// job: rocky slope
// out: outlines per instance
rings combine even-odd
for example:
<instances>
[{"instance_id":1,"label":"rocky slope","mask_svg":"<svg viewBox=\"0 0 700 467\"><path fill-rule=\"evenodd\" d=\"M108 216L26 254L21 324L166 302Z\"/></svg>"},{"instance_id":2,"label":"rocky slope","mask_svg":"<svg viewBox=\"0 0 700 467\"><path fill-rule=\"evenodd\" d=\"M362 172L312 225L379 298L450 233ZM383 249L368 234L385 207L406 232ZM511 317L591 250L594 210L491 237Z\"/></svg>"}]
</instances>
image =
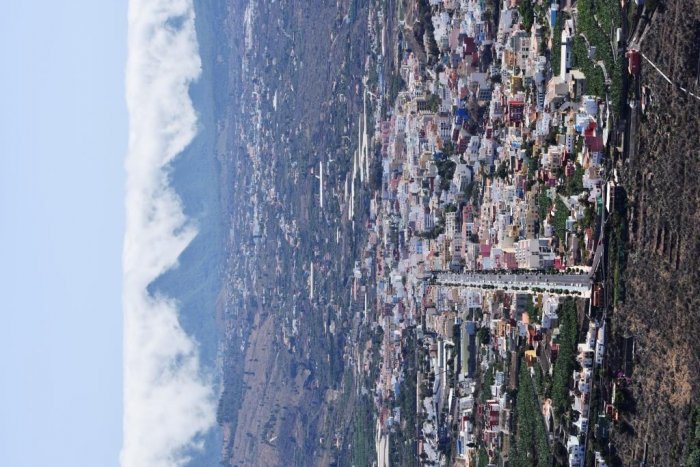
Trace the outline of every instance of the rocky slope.
<instances>
[{"instance_id":1,"label":"rocky slope","mask_svg":"<svg viewBox=\"0 0 700 467\"><path fill-rule=\"evenodd\" d=\"M680 90L679 85L699 95L698 74L700 31L700 3L669 0L661 2L641 45L641 52L675 82L673 86L643 58L639 85L650 93L651 103L639 124L637 138L638 152L621 171L628 196L628 218L629 236L625 277L626 291L623 305L618 307L613 318L613 334L631 333L636 341L628 410L622 415L625 422L613 438L621 462L628 466L642 459L645 442L648 446L647 461L650 465L683 465L690 408L700 402L700 294L700 147L700 101Z\"/></svg>"}]
</instances>

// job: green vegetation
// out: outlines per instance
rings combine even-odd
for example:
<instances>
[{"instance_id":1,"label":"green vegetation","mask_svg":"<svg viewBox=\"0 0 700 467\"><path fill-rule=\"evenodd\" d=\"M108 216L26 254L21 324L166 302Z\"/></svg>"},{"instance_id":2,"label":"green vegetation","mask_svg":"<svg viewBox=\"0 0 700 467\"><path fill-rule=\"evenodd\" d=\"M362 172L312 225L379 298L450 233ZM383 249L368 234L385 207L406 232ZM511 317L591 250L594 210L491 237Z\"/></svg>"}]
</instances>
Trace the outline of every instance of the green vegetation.
<instances>
[{"instance_id":1,"label":"green vegetation","mask_svg":"<svg viewBox=\"0 0 700 467\"><path fill-rule=\"evenodd\" d=\"M489 458L487 453L485 449L482 445L480 445L478 453L477 466L480 467L487 467L489 463Z\"/></svg>"},{"instance_id":2,"label":"green vegetation","mask_svg":"<svg viewBox=\"0 0 700 467\"><path fill-rule=\"evenodd\" d=\"M611 82L609 93L613 109L617 114L619 110L622 86L623 60L619 57L615 61L613 46L615 31L621 24L621 12L619 2L604 0L577 0L578 20L577 27L581 33L585 35L591 45L596 47L596 60L602 60L605 64ZM587 82L590 80L587 74Z\"/></svg>"},{"instance_id":3,"label":"green vegetation","mask_svg":"<svg viewBox=\"0 0 700 467\"><path fill-rule=\"evenodd\" d=\"M348 22L352 24L355 20L357 15L357 0L350 0L347 17L348 17Z\"/></svg>"},{"instance_id":4,"label":"green vegetation","mask_svg":"<svg viewBox=\"0 0 700 467\"><path fill-rule=\"evenodd\" d=\"M497 177L503 179L507 178L508 174L508 167L506 163L505 162L501 162L498 167L496 174Z\"/></svg>"},{"instance_id":5,"label":"green vegetation","mask_svg":"<svg viewBox=\"0 0 700 467\"><path fill-rule=\"evenodd\" d=\"M465 200L468 201L474 196L474 182L471 182L465 186L463 192Z\"/></svg>"},{"instance_id":6,"label":"green vegetation","mask_svg":"<svg viewBox=\"0 0 700 467\"><path fill-rule=\"evenodd\" d=\"M543 375L542 368L538 365L534 365L534 374L533 378L537 394L542 397L548 396L551 390L551 377L548 375Z\"/></svg>"},{"instance_id":7,"label":"green vegetation","mask_svg":"<svg viewBox=\"0 0 700 467\"><path fill-rule=\"evenodd\" d=\"M526 31L530 32L532 26L534 21L534 11L533 7L532 0L522 0L518 7L518 11L523 25Z\"/></svg>"},{"instance_id":8,"label":"green vegetation","mask_svg":"<svg viewBox=\"0 0 700 467\"><path fill-rule=\"evenodd\" d=\"M393 106L400 91L402 91L405 87L405 83L399 72L393 73L389 79L388 103L391 108Z\"/></svg>"},{"instance_id":9,"label":"green vegetation","mask_svg":"<svg viewBox=\"0 0 700 467\"><path fill-rule=\"evenodd\" d=\"M531 323L532 322L539 322L540 318L539 313L539 309L535 305L532 298L533 297L530 293L527 296L526 309Z\"/></svg>"},{"instance_id":10,"label":"green vegetation","mask_svg":"<svg viewBox=\"0 0 700 467\"><path fill-rule=\"evenodd\" d=\"M553 369L552 384L552 395L553 405L557 414L563 414L569 411L569 383L572 377L575 361L575 355L577 340L577 334L576 305L574 299L566 299L562 304L559 311L559 326L560 332L558 341L559 345L559 352Z\"/></svg>"},{"instance_id":11,"label":"green vegetation","mask_svg":"<svg viewBox=\"0 0 700 467\"><path fill-rule=\"evenodd\" d=\"M568 14L562 11L559 11L552 36L551 63L554 75L560 75L561 49L561 32L563 28L565 20L569 18Z\"/></svg>"},{"instance_id":12,"label":"green vegetation","mask_svg":"<svg viewBox=\"0 0 700 467\"><path fill-rule=\"evenodd\" d=\"M435 240L440 234L444 233L444 225L438 223L430 231L424 232L416 232L415 235L420 238Z\"/></svg>"},{"instance_id":13,"label":"green vegetation","mask_svg":"<svg viewBox=\"0 0 700 467\"><path fill-rule=\"evenodd\" d=\"M595 225L596 215L593 204L585 200L584 214L582 222L582 226L585 228L589 227L593 227Z\"/></svg>"},{"instance_id":14,"label":"green vegetation","mask_svg":"<svg viewBox=\"0 0 700 467\"><path fill-rule=\"evenodd\" d=\"M480 205L481 197L480 199L481 193L481 187L479 182L473 182L469 184L469 194L471 198L471 203L474 210L478 209ZM475 243L477 242L479 241L475 241Z\"/></svg>"},{"instance_id":15,"label":"green vegetation","mask_svg":"<svg viewBox=\"0 0 700 467\"><path fill-rule=\"evenodd\" d=\"M436 42L434 38L434 27L432 21L432 12L428 0L418 0L418 14L419 22L415 25L413 30L415 39L423 46L427 46L425 51L427 55L431 55L435 57L439 56L439 50ZM424 37L426 33L428 37Z\"/></svg>"},{"instance_id":16,"label":"green vegetation","mask_svg":"<svg viewBox=\"0 0 700 467\"><path fill-rule=\"evenodd\" d=\"M687 452L684 465L687 467L695 467L700 466L700 406L695 406L691 411L687 439L686 438Z\"/></svg>"},{"instance_id":17,"label":"green vegetation","mask_svg":"<svg viewBox=\"0 0 700 467\"><path fill-rule=\"evenodd\" d=\"M552 202L545 190L538 195L537 199L537 203L539 211L539 218L541 223L545 220L550 211L552 207Z\"/></svg>"},{"instance_id":18,"label":"green vegetation","mask_svg":"<svg viewBox=\"0 0 700 467\"><path fill-rule=\"evenodd\" d=\"M515 407L516 429L515 445L513 463L518 466L528 466L549 467L552 462L545 425L540 409L533 382L526 364L522 362L520 366L519 379Z\"/></svg>"},{"instance_id":19,"label":"green vegetation","mask_svg":"<svg viewBox=\"0 0 700 467\"><path fill-rule=\"evenodd\" d=\"M489 367L485 374L483 378L482 384L482 388L480 396L480 399L482 403L490 399L491 399L492 395L491 391L491 387L494 383L494 372L493 367Z\"/></svg>"},{"instance_id":20,"label":"green vegetation","mask_svg":"<svg viewBox=\"0 0 700 467\"><path fill-rule=\"evenodd\" d=\"M448 158L444 160L438 161L436 163L438 169L438 173L441 179L441 183L440 185L442 190L449 190L450 182L453 178L456 167L456 163Z\"/></svg>"},{"instance_id":21,"label":"green vegetation","mask_svg":"<svg viewBox=\"0 0 700 467\"><path fill-rule=\"evenodd\" d=\"M367 396L363 396L358 400L358 404L354 415L352 451L352 461L354 465L371 465L376 460L375 437L375 423L373 401Z\"/></svg>"},{"instance_id":22,"label":"green vegetation","mask_svg":"<svg viewBox=\"0 0 700 467\"><path fill-rule=\"evenodd\" d=\"M580 194L584 189L583 185L583 181L584 169L580 164L576 163L575 166L575 170L573 176L567 177L565 181L560 190L562 194L567 195L567 196Z\"/></svg>"},{"instance_id":23,"label":"green vegetation","mask_svg":"<svg viewBox=\"0 0 700 467\"><path fill-rule=\"evenodd\" d=\"M490 341L490 333L489 328L486 327L482 327L478 329L477 334L478 342L481 344L488 345Z\"/></svg>"},{"instance_id":24,"label":"green vegetation","mask_svg":"<svg viewBox=\"0 0 700 467\"><path fill-rule=\"evenodd\" d=\"M542 27L547 28L549 27L549 4L546 2L543 2L534 4L535 16L537 21ZM548 46L544 43L545 39L543 38L539 46L542 51L544 49Z\"/></svg>"},{"instance_id":25,"label":"green vegetation","mask_svg":"<svg viewBox=\"0 0 700 467\"><path fill-rule=\"evenodd\" d=\"M442 152L448 158L454 155L455 149L453 142L449 140L443 143Z\"/></svg>"},{"instance_id":26,"label":"green vegetation","mask_svg":"<svg viewBox=\"0 0 700 467\"><path fill-rule=\"evenodd\" d=\"M599 22L600 27L603 31L607 31L610 35L610 37L614 37L614 31L621 26L622 14L619 2L615 2L604 0L598 0L594 2L595 13Z\"/></svg>"},{"instance_id":27,"label":"green vegetation","mask_svg":"<svg viewBox=\"0 0 700 467\"><path fill-rule=\"evenodd\" d=\"M216 415L218 424L230 423L235 428L238 422L238 415L246 390L244 383L244 368L240 365L226 365L224 376L224 388L218 402ZM240 343L237 340L233 342Z\"/></svg>"},{"instance_id":28,"label":"green vegetation","mask_svg":"<svg viewBox=\"0 0 700 467\"><path fill-rule=\"evenodd\" d=\"M417 421L416 416L416 393L417 371L416 351L417 343L414 329L410 329L403 334L407 344L403 346L405 379L401 385L398 396L394 404L400 408L401 418L400 428L390 435L390 446L392 463L404 466L418 466L416 438ZM355 465L372 465L372 461L368 463L355 463Z\"/></svg>"},{"instance_id":29,"label":"green vegetation","mask_svg":"<svg viewBox=\"0 0 700 467\"><path fill-rule=\"evenodd\" d=\"M623 276L623 272L627 257L625 245L627 236L627 229L626 220L615 211L611 217L609 240L609 257L612 265L613 273L613 305L616 305L623 301L625 296L625 285Z\"/></svg>"},{"instance_id":30,"label":"green vegetation","mask_svg":"<svg viewBox=\"0 0 700 467\"><path fill-rule=\"evenodd\" d=\"M555 233L559 239L563 241L565 239L566 229L566 221L569 216L569 209L558 195L555 200L555 211L553 224Z\"/></svg>"},{"instance_id":31,"label":"green vegetation","mask_svg":"<svg viewBox=\"0 0 700 467\"><path fill-rule=\"evenodd\" d=\"M444 208L444 212L447 213L453 212L457 212L458 208L454 203L448 203Z\"/></svg>"},{"instance_id":32,"label":"green vegetation","mask_svg":"<svg viewBox=\"0 0 700 467\"><path fill-rule=\"evenodd\" d=\"M583 72L586 77L586 93L592 95L601 96L605 96L605 77L601 67L595 64L588 56L588 51L585 39L580 36L573 37L573 63L574 67L578 68Z\"/></svg>"},{"instance_id":33,"label":"green vegetation","mask_svg":"<svg viewBox=\"0 0 700 467\"><path fill-rule=\"evenodd\" d=\"M370 367L369 379L365 380L367 385L373 384L379 376L379 367L378 363L375 363L380 361L379 353L384 334L383 329L379 325L372 333L372 355L370 360L372 363Z\"/></svg>"},{"instance_id":34,"label":"green vegetation","mask_svg":"<svg viewBox=\"0 0 700 467\"><path fill-rule=\"evenodd\" d=\"M438 112L441 101L440 97L436 94L430 94L428 95L427 104L431 112L436 113Z\"/></svg>"},{"instance_id":35,"label":"green vegetation","mask_svg":"<svg viewBox=\"0 0 700 467\"><path fill-rule=\"evenodd\" d=\"M237 384L230 383L225 385L217 407L217 424L229 423L236 424L238 412L242 401L245 389L242 384L242 376L241 379L241 383Z\"/></svg>"}]
</instances>

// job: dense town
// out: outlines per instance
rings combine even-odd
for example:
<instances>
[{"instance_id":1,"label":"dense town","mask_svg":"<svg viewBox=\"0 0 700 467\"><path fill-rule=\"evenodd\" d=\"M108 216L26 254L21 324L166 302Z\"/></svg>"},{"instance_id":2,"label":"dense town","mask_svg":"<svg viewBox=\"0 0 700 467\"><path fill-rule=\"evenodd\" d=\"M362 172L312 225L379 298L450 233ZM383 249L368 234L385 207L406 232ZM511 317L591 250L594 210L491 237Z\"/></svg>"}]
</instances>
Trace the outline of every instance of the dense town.
<instances>
[{"instance_id":1,"label":"dense town","mask_svg":"<svg viewBox=\"0 0 700 467\"><path fill-rule=\"evenodd\" d=\"M552 465L553 458L572 466L606 466L608 433L617 418L616 389L626 381L623 371L614 377L612 386L601 383L606 341L605 314L607 301L600 269L605 222L618 206L616 180L606 161L617 135L612 126L615 109L607 94L615 85L615 79L578 27L586 22L579 7L504 1L496 15L492 5L480 0L432 0L418 3L417 14L429 18L421 48L405 44L400 72L403 85L387 118L377 124L375 139L381 141L382 187L370 204L368 264L376 264L376 315L364 318L382 331L374 399L378 414L376 446L379 466L399 463L405 450L416 452L423 465ZM628 53L630 68L637 58Z\"/></svg>"}]
</instances>

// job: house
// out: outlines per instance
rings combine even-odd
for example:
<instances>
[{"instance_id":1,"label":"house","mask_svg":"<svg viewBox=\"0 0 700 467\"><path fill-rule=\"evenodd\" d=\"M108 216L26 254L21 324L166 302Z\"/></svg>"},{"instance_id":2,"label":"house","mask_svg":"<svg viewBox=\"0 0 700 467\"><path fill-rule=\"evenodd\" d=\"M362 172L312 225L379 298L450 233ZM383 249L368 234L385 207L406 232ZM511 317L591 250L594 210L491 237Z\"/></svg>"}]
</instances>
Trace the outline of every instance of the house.
<instances>
[{"instance_id":1,"label":"house","mask_svg":"<svg viewBox=\"0 0 700 467\"><path fill-rule=\"evenodd\" d=\"M524 101L518 99L516 100L510 100L508 103L508 119L510 123L520 124L523 120L525 105Z\"/></svg>"},{"instance_id":2,"label":"house","mask_svg":"<svg viewBox=\"0 0 700 467\"><path fill-rule=\"evenodd\" d=\"M559 146L549 146L547 152L542 155L541 162L543 168L547 170L552 170L557 169L561 167L564 155L563 147Z\"/></svg>"},{"instance_id":3,"label":"house","mask_svg":"<svg viewBox=\"0 0 700 467\"><path fill-rule=\"evenodd\" d=\"M587 432L588 428L588 420L586 417L582 416L576 420L573 424L577 429L578 433L583 436L585 436Z\"/></svg>"},{"instance_id":4,"label":"house","mask_svg":"<svg viewBox=\"0 0 700 467\"><path fill-rule=\"evenodd\" d=\"M596 338L595 355L595 361L596 365L602 365L605 352L605 322L598 330Z\"/></svg>"},{"instance_id":5,"label":"house","mask_svg":"<svg viewBox=\"0 0 700 467\"><path fill-rule=\"evenodd\" d=\"M507 50L512 51L512 57L510 61L512 65L519 67L521 70L525 70L529 56L531 40L528 34L525 30L519 30L511 34L509 41Z\"/></svg>"},{"instance_id":6,"label":"house","mask_svg":"<svg viewBox=\"0 0 700 467\"><path fill-rule=\"evenodd\" d=\"M460 373L466 377L473 378L476 371L477 360L476 331L476 323L472 321L466 321L463 325L460 340Z\"/></svg>"},{"instance_id":7,"label":"house","mask_svg":"<svg viewBox=\"0 0 700 467\"><path fill-rule=\"evenodd\" d=\"M581 445L578 436L570 435L567 441L567 445L566 446L568 455L569 465L571 467L583 467L584 455L585 446Z\"/></svg>"},{"instance_id":8,"label":"house","mask_svg":"<svg viewBox=\"0 0 700 467\"><path fill-rule=\"evenodd\" d=\"M500 432L500 423L501 407L497 400L493 399L486 401L483 407L482 419L483 421L483 430L482 435L485 443L488 445L496 441L497 436Z\"/></svg>"},{"instance_id":9,"label":"house","mask_svg":"<svg viewBox=\"0 0 700 467\"><path fill-rule=\"evenodd\" d=\"M571 96L576 99L585 94L586 90L586 77L584 73L577 69L573 69L569 74L569 91Z\"/></svg>"},{"instance_id":10,"label":"house","mask_svg":"<svg viewBox=\"0 0 700 467\"><path fill-rule=\"evenodd\" d=\"M478 52L477 46L473 37L465 36L463 37L462 52L462 56L467 64L473 67L477 66L479 57Z\"/></svg>"},{"instance_id":11,"label":"house","mask_svg":"<svg viewBox=\"0 0 700 467\"><path fill-rule=\"evenodd\" d=\"M452 240L454 237L457 230L456 215L457 214L454 210L450 212L446 212L444 216L445 218L445 235L448 239Z\"/></svg>"},{"instance_id":12,"label":"house","mask_svg":"<svg viewBox=\"0 0 700 467\"><path fill-rule=\"evenodd\" d=\"M575 33L574 28L574 23L572 19L567 19L561 33L560 76L564 81L567 73L571 70L573 59L573 37Z\"/></svg>"},{"instance_id":13,"label":"house","mask_svg":"<svg viewBox=\"0 0 700 467\"><path fill-rule=\"evenodd\" d=\"M544 104L546 108L556 109L563 104L568 97L569 91L569 87L564 77L553 77L547 85L547 91L545 97Z\"/></svg>"},{"instance_id":14,"label":"house","mask_svg":"<svg viewBox=\"0 0 700 467\"><path fill-rule=\"evenodd\" d=\"M634 49L630 49L626 54L628 61L628 73L631 75L636 75L639 71L640 63L641 59L639 50Z\"/></svg>"},{"instance_id":15,"label":"house","mask_svg":"<svg viewBox=\"0 0 700 467\"><path fill-rule=\"evenodd\" d=\"M464 191L472 181L472 172L469 166L466 164L459 163L455 168L454 176L453 177L453 181L459 191Z\"/></svg>"}]
</instances>

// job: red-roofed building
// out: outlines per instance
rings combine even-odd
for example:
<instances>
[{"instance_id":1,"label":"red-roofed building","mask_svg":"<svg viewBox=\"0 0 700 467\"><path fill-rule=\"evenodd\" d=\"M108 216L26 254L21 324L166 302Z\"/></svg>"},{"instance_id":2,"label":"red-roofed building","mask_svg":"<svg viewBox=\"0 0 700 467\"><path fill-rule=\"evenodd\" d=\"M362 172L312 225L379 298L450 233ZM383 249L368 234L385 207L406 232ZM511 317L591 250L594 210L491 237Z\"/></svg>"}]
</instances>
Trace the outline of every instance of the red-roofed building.
<instances>
[{"instance_id":1,"label":"red-roofed building","mask_svg":"<svg viewBox=\"0 0 700 467\"><path fill-rule=\"evenodd\" d=\"M591 119L590 119L587 126L584 130L583 132L584 136L595 136L596 132L597 124L595 120Z\"/></svg>"},{"instance_id":2,"label":"red-roofed building","mask_svg":"<svg viewBox=\"0 0 700 467\"><path fill-rule=\"evenodd\" d=\"M470 204L465 204L462 209L462 222L465 223L469 223L473 221L473 214L472 205Z\"/></svg>"},{"instance_id":3,"label":"red-roofed building","mask_svg":"<svg viewBox=\"0 0 700 467\"><path fill-rule=\"evenodd\" d=\"M573 176L575 172L575 167L573 163L574 162L569 161L568 162L565 167L565 175L567 178Z\"/></svg>"},{"instance_id":4,"label":"red-roofed building","mask_svg":"<svg viewBox=\"0 0 700 467\"><path fill-rule=\"evenodd\" d=\"M466 36L465 35L463 43L463 57L467 63L468 63L472 66L476 66L478 63L478 58L479 58L477 45L476 44L474 38Z\"/></svg>"},{"instance_id":5,"label":"red-roofed building","mask_svg":"<svg viewBox=\"0 0 700 467\"><path fill-rule=\"evenodd\" d=\"M467 55L471 55L477 53L477 46L473 37L465 36L463 40L463 51L465 56Z\"/></svg>"},{"instance_id":6,"label":"red-roofed building","mask_svg":"<svg viewBox=\"0 0 700 467\"><path fill-rule=\"evenodd\" d=\"M638 73L640 65L640 54L638 50L632 49L626 53L628 60L628 71L630 75L634 75Z\"/></svg>"},{"instance_id":7,"label":"red-roofed building","mask_svg":"<svg viewBox=\"0 0 700 467\"><path fill-rule=\"evenodd\" d=\"M594 136L585 136L585 144L588 149L592 152L603 152L604 147L602 136L598 135Z\"/></svg>"},{"instance_id":8,"label":"red-roofed building","mask_svg":"<svg viewBox=\"0 0 700 467\"><path fill-rule=\"evenodd\" d=\"M520 123L523 119L525 103L522 101L516 100L512 100L508 102L508 118L510 122L515 123Z\"/></svg>"},{"instance_id":9,"label":"red-roofed building","mask_svg":"<svg viewBox=\"0 0 700 467\"><path fill-rule=\"evenodd\" d=\"M563 270L564 268L564 266L562 262L560 257L556 257L554 260L554 268L558 269L559 270Z\"/></svg>"},{"instance_id":10,"label":"red-roofed building","mask_svg":"<svg viewBox=\"0 0 700 467\"><path fill-rule=\"evenodd\" d=\"M516 256L514 252L504 252L503 257L503 261L505 268L509 269L510 270L517 269L517 263Z\"/></svg>"}]
</instances>

